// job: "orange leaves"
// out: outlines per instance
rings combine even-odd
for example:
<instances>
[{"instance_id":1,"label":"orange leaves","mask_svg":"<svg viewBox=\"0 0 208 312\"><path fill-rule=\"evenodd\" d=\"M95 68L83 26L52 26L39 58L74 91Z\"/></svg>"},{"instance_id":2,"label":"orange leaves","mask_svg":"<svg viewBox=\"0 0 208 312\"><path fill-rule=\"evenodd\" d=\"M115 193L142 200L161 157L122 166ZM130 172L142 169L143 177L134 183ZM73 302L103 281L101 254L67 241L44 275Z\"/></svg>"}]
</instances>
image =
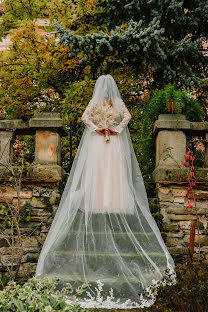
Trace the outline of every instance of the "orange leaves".
<instances>
[{"instance_id":1,"label":"orange leaves","mask_svg":"<svg viewBox=\"0 0 208 312\"><path fill-rule=\"evenodd\" d=\"M32 85L32 79L29 77L23 77L23 78L16 81L16 85L23 89L27 88Z\"/></svg>"}]
</instances>

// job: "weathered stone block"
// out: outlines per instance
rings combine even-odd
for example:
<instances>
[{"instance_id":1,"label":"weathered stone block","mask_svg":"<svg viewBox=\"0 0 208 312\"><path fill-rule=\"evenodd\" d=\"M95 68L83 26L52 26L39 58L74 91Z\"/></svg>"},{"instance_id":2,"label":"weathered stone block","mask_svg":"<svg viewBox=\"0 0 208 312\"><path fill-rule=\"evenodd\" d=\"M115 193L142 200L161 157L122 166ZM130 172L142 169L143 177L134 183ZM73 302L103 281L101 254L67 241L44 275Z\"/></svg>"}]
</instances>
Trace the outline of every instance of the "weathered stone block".
<instances>
[{"instance_id":1,"label":"weathered stone block","mask_svg":"<svg viewBox=\"0 0 208 312\"><path fill-rule=\"evenodd\" d=\"M28 199L20 199L20 209L26 204L30 202L30 200ZM18 205L18 199L16 198L14 198L12 202L12 205L17 207Z\"/></svg>"},{"instance_id":2,"label":"weathered stone block","mask_svg":"<svg viewBox=\"0 0 208 312\"><path fill-rule=\"evenodd\" d=\"M167 232L167 237L174 238L180 238L181 239L184 235L184 233L180 232L175 233L171 232L169 232L168 234Z\"/></svg>"},{"instance_id":3,"label":"weathered stone block","mask_svg":"<svg viewBox=\"0 0 208 312\"><path fill-rule=\"evenodd\" d=\"M9 245L6 239L2 234L0 237L0 247L5 247L9 246Z\"/></svg>"},{"instance_id":4,"label":"weathered stone block","mask_svg":"<svg viewBox=\"0 0 208 312\"><path fill-rule=\"evenodd\" d=\"M188 253L188 248L182 247L169 247L168 249L171 254L179 255L182 254L187 255Z\"/></svg>"},{"instance_id":5,"label":"weathered stone block","mask_svg":"<svg viewBox=\"0 0 208 312\"><path fill-rule=\"evenodd\" d=\"M196 190L194 190L193 193L194 193L194 197L197 199L204 199L208 200L208 191Z\"/></svg>"},{"instance_id":6,"label":"weathered stone block","mask_svg":"<svg viewBox=\"0 0 208 312\"><path fill-rule=\"evenodd\" d=\"M37 217L44 216L48 216L49 214L49 212L45 209L37 208L33 208L31 212L31 216L37 216L35 217L39 216Z\"/></svg>"},{"instance_id":7,"label":"weathered stone block","mask_svg":"<svg viewBox=\"0 0 208 312\"><path fill-rule=\"evenodd\" d=\"M43 200L35 197L33 197L31 203L31 205L35 208L45 208L45 204L44 204Z\"/></svg>"},{"instance_id":8,"label":"weathered stone block","mask_svg":"<svg viewBox=\"0 0 208 312\"><path fill-rule=\"evenodd\" d=\"M18 254L21 252L22 248L20 247L13 247L15 248L7 247L4 247L0 248L0 254L7 255L11 255L12 253L17 255Z\"/></svg>"},{"instance_id":9,"label":"weathered stone block","mask_svg":"<svg viewBox=\"0 0 208 312\"><path fill-rule=\"evenodd\" d=\"M163 222L168 222L169 220L167 212L167 209L165 208L160 208L160 213L162 214L163 218Z\"/></svg>"},{"instance_id":10,"label":"weathered stone block","mask_svg":"<svg viewBox=\"0 0 208 312\"><path fill-rule=\"evenodd\" d=\"M159 187L158 191L160 192L158 193L167 194L170 192L170 188L168 187Z\"/></svg>"},{"instance_id":11,"label":"weathered stone block","mask_svg":"<svg viewBox=\"0 0 208 312\"><path fill-rule=\"evenodd\" d=\"M207 167L208 169L208 144L206 144L205 157L205 167ZM208 141L208 133L206 133L205 138L206 136L206 141Z\"/></svg>"},{"instance_id":12,"label":"weathered stone block","mask_svg":"<svg viewBox=\"0 0 208 312\"><path fill-rule=\"evenodd\" d=\"M50 131L46 131L38 130L36 132L35 159L35 163L42 164L60 164L60 137L58 133Z\"/></svg>"},{"instance_id":13,"label":"weathered stone block","mask_svg":"<svg viewBox=\"0 0 208 312\"><path fill-rule=\"evenodd\" d=\"M50 202L51 204L55 204L58 197L59 199L60 195L58 191L59 190L57 190L53 191L50 195Z\"/></svg>"},{"instance_id":14,"label":"weathered stone block","mask_svg":"<svg viewBox=\"0 0 208 312\"><path fill-rule=\"evenodd\" d=\"M22 259L22 262L37 263L39 257L39 253L29 253L25 255L24 255Z\"/></svg>"},{"instance_id":15,"label":"weathered stone block","mask_svg":"<svg viewBox=\"0 0 208 312\"><path fill-rule=\"evenodd\" d=\"M24 121L21 119L15 119L13 120L0 120L0 129L2 130L19 129L27 129L29 127L29 123L28 121Z\"/></svg>"},{"instance_id":16,"label":"weathered stone block","mask_svg":"<svg viewBox=\"0 0 208 312\"><path fill-rule=\"evenodd\" d=\"M17 265L19 261L19 256L13 255L14 256L10 255L4 255L1 257L3 262L9 266L11 266L12 261L13 263L13 265Z\"/></svg>"},{"instance_id":17,"label":"weathered stone block","mask_svg":"<svg viewBox=\"0 0 208 312\"><path fill-rule=\"evenodd\" d=\"M174 167L177 165L175 164L182 165L184 162L184 155L186 152L186 137L184 133L185 132L179 131L161 130L158 134L156 140L156 167ZM171 157L166 158L165 155L169 154L170 153L171 153Z\"/></svg>"},{"instance_id":18,"label":"weathered stone block","mask_svg":"<svg viewBox=\"0 0 208 312\"><path fill-rule=\"evenodd\" d=\"M191 125L190 121L186 120L186 116L182 114L178 115L172 114L160 114L154 125L154 130L152 130L156 133L164 129L168 129L172 130L175 129L179 130L181 129L186 130L190 129Z\"/></svg>"},{"instance_id":19,"label":"weathered stone block","mask_svg":"<svg viewBox=\"0 0 208 312\"><path fill-rule=\"evenodd\" d=\"M49 227L48 227L45 225L44 224L41 228L41 232L43 233L47 233L49 231Z\"/></svg>"},{"instance_id":20,"label":"weathered stone block","mask_svg":"<svg viewBox=\"0 0 208 312\"><path fill-rule=\"evenodd\" d=\"M29 274L30 273L35 272L37 264L31 263L22 263L20 269L21 267L21 270L25 271Z\"/></svg>"},{"instance_id":21,"label":"weathered stone block","mask_svg":"<svg viewBox=\"0 0 208 312\"><path fill-rule=\"evenodd\" d=\"M178 221L182 220L181 221L185 220L183 221L188 220L186 221L192 220L196 220L196 216L194 215L189 215L191 214L187 215L178 215L170 214L169 216L170 220Z\"/></svg>"},{"instance_id":22,"label":"weathered stone block","mask_svg":"<svg viewBox=\"0 0 208 312\"><path fill-rule=\"evenodd\" d=\"M37 228L41 225L41 222L36 222L32 221L34 222L24 222L20 223L21 230L22 230L23 232L26 228L28 232L30 228L30 233L34 228L38 227ZM23 227L23 230L22 229Z\"/></svg>"},{"instance_id":23,"label":"weathered stone block","mask_svg":"<svg viewBox=\"0 0 208 312\"><path fill-rule=\"evenodd\" d=\"M186 179L188 175L188 169L185 167L177 168L179 167L171 167L165 166L167 167L156 167L152 175L154 181L157 182L164 183L165 181L170 182L186 182ZM195 173L197 181L200 182L200 181L204 182L208 181L208 168L197 168L197 170L195 170Z\"/></svg>"},{"instance_id":24,"label":"weathered stone block","mask_svg":"<svg viewBox=\"0 0 208 312\"><path fill-rule=\"evenodd\" d=\"M13 186L9 186L7 185L5 186L4 187L4 193L6 197L12 198L17 197L17 193Z\"/></svg>"},{"instance_id":25,"label":"weathered stone block","mask_svg":"<svg viewBox=\"0 0 208 312\"><path fill-rule=\"evenodd\" d=\"M201 242L200 243L201 245L208 246L208 236L206 235L197 235L197 230L195 233L195 243ZM190 239L190 236L189 235L185 235L184 237L184 241L185 243L189 243Z\"/></svg>"},{"instance_id":26,"label":"weathered stone block","mask_svg":"<svg viewBox=\"0 0 208 312\"><path fill-rule=\"evenodd\" d=\"M11 204L13 202L13 198L8 198L6 195L2 198L0 198L0 203L5 203L8 202L6 203Z\"/></svg>"},{"instance_id":27,"label":"weathered stone block","mask_svg":"<svg viewBox=\"0 0 208 312\"><path fill-rule=\"evenodd\" d=\"M168 194L158 193L158 197L161 201L172 202L174 201L174 197L170 194L172 193Z\"/></svg>"},{"instance_id":28,"label":"weathered stone block","mask_svg":"<svg viewBox=\"0 0 208 312\"><path fill-rule=\"evenodd\" d=\"M186 189L176 188L172 188L172 192L173 196L180 197L185 197L187 194L188 190Z\"/></svg>"},{"instance_id":29,"label":"weathered stone block","mask_svg":"<svg viewBox=\"0 0 208 312\"><path fill-rule=\"evenodd\" d=\"M24 249L30 247L37 247L38 245L37 239L33 236L29 237L23 237L22 240L22 244Z\"/></svg>"},{"instance_id":30,"label":"weathered stone block","mask_svg":"<svg viewBox=\"0 0 208 312\"><path fill-rule=\"evenodd\" d=\"M34 128L40 129L41 128L63 128L63 121L60 117L60 115L59 113L41 112L39 113L35 113L33 119L32 117L29 121L29 127ZM59 130L57 129L56 129L57 131Z\"/></svg>"},{"instance_id":31,"label":"weathered stone block","mask_svg":"<svg viewBox=\"0 0 208 312\"><path fill-rule=\"evenodd\" d=\"M20 190L20 198L26 199L30 199L32 196L32 191L27 190L29 191L24 191Z\"/></svg>"},{"instance_id":32,"label":"weathered stone block","mask_svg":"<svg viewBox=\"0 0 208 312\"><path fill-rule=\"evenodd\" d=\"M32 196L35 197L40 197L40 191L37 189L33 189Z\"/></svg>"},{"instance_id":33,"label":"weathered stone block","mask_svg":"<svg viewBox=\"0 0 208 312\"><path fill-rule=\"evenodd\" d=\"M171 204L172 206L172 203L163 201L160 201L159 204L160 207L165 208L167 209ZM174 205L175 207L175 204Z\"/></svg>"},{"instance_id":34,"label":"weathered stone block","mask_svg":"<svg viewBox=\"0 0 208 312\"><path fill-rule=\"evenodd\" d=\"M166 244L166 246L171 247L173 247L178 246L179 242L179 239L175 238L173 238L167 237Z\"/></svg>"},{"instance_id":35,"label":"weathered stone block","mask_svg":"<svg viewBox=\"0 0 208 312\"><path fill-rule=\"evenodd\" d=\"M203 208L208 209L208 200L196 200L196 208L200 208L199 209Z\"/></svg>"},{"instance_id":36,"label":"weathered stone block","mask_svg":"<svg viewBox=\"0 0 208 312\"><path fill-rule=\"evenodd\" d=\"M30 221L33 222L46 222L48 220L48 216L31 216Z\"/></svg>"},{"instance_id":37,"label":"weathered stone block","mask_svg":"<svg viewBox=\"0 0 208 312\"><path fill-rule=\"evenodd\" d=\"M40 179L53 179L57 180L57 181L62 179L63 171L62 167L58 165L45 165L37 164L31 167L33 168L29 171L28 172L28 177L31 178L29 177Z\"/></svg>"},{"instance_id":38,"label":"weathered stone block","mask_svg":"<svg viewBox=\"0 0 208 312\"><path fill-rule=\"evenodd\" d=\"M0 131L0 147L1 163L6 164L8 164L10 160L12 160L13 151L12 147L13 135L13 131Z\"/></svg>"},{"instance_id":39,"label":"weathered stone block","mask_svg":"<svg viewBox=\"0 0 208 312\"><path fill-rule=\"evenodd\" d=\"M175 214L186 214L184 215L191 214L196 215L196 210L194 209L186 209L185 207L181 208L177 207L179 208L175 208L171 207L172 208L168 208L168 213ZM198 214L203 215L201 214L206 214L208 213L208 209L198 209L197 212Z\"/></svg>"},{"instance_id":40,"label":"weathered stone block","mask_svg":"<svg viewBox=\"0 0 208 312\"><path fill-rule=\"evenodd\" d=\"M174 200L175 203L184 203L185 201L184 197L175 197Z\"/></svg>"},{"instance_id":41,"label":"weathered stone block","mask_svg":"<svg viewBox=\"0 0 208 312\"><path fill-rule=\"evenodd\" d=\"M44 244L47 234L41 233L40 234L37 238L38 242L42 245Z\"/></svg>"},{"instance_id":42,"label":"weathered stone block","mask_svg":"<svg viewBox=\"0 0 208 312\"><path fill-rule=\"evenodd\" d=\"M16 189L12 186L10 186L6 185L4 191L4 195L9 198L17 198L18 196ZM30 199L32 196L32 191L26 190L28 191L24 190L20 190L19 196L21 197L19 198L26 199Z\"/></svg>"},{"instance_id":43,"label":"weathered stone block","mask_svg":"<svg viewBox=\"0 0 208 312\"><path fill-rule=\"evenodd\" d=\"M170 232L169 231L171 232L174 231L179 231L179 227L178 224L169 223L165 222L163 222L163 227L164 231Z\"/></svg>"},{"instance_id":44,"label":"weathered stone block","mask_svg":"<svg viewBox=\"0 0 208 312\"><path fill-rule=\"evenodd\" d=\"M30 246L32 247L24 247L23 253L25 254L30 253L40 253L41 251L41 246L37 247L36 247Z\"/></svg>"}]
</instances>

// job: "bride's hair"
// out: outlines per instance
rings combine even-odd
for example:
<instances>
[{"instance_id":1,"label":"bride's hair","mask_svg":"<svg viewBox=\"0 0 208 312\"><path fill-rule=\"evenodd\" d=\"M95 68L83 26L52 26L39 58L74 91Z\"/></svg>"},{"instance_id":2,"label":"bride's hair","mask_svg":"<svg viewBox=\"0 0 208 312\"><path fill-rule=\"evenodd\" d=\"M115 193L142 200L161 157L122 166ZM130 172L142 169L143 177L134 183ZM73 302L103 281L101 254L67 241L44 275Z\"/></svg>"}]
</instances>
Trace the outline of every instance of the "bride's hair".
<instances>
[{"instance_id":1,"label":"bride's hair","mask_svg":"<svg viewBox=\"0 0 208 312\"><path fill-rule=\"evenodd\" d=\"M107 101L111 101L111 104L114 104L115 106L119 105L120 102L121 104L121 97L116 83L112 76L109 74L105 75L101 75L96 81L93 93L92 100L93 104L97 104L102 105Z\"/></svg>"}]
</instances>

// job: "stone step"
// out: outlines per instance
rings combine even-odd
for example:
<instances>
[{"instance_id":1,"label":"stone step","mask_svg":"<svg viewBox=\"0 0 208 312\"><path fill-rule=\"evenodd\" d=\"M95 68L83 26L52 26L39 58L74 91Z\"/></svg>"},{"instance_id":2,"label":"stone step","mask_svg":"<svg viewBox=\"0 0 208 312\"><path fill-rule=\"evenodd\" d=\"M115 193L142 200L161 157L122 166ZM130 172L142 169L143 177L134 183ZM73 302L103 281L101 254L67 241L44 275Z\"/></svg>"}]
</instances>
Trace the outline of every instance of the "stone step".
<instances>
[{"instance_id":1,"label":"stone step","mask_svg":"<svg viewBox=\"0 0 208 312\"><path fill-rule=\"evenodd\" d=\"M109 292L112 287L113 289L113 295L118 298L122 301L122 297L127 298L127 297L133 301L135 301L135 296L139 295L144 290L144 285L140 276L124 276L102 275L101 271L100 274L94 275L96 274L90 275L82 275L76 274L78 275L70 274L72 275L58 274L47 274L46 276L50 278L58 277L60 280L57 286L57 289L61 290L67 283L71 284L73 289L76 289L85 283L89 283L89 288L87 289L92 295L96 296L95 287L97 287L97 281L100 280L104 284L102 293L101 295L105 297L109 296ZM147 273L142 276L145 280L146 285L151 284L153 279L157 279L159 277L151 273ZM86 293L82 293L84 294L78 298L86 297ZM41 277L45 277L42 274Z\"/></svg>"},{"instance_id":2,"label":"stone step","mask_svg":"<svg viewBox=\"0 0 208 312\"><path fill-rule=\"evenodd\" d=\"M135 258L142 257L143 253L142 252L138 253L132 253L134 252L128 253L122 253L98 252L85 252L73 250L67 251L69 250L63 250L65 251L60 250L58 251L51 251L47 254L59 255L64 256L64 255L68 256L73 255L79 256L98 257L108 256L109 257L114 257L119 255L122 257L128 257ZM152 258L157 257L161 257L161 258L165 257L165 254L163 253L151 252L152 253L148 253L147 255Z\"/></svg>"},{"instance_id":3,"label":"stone step","mask_svg":"<svg viewBox=\"0 0 208 312\"><path fill-rule=\"evenodd\" d=\"M125 253L126 252L130 252L134 251L137 252L137 250L142 248L147 250L150 249L153 251L157 252L158 250L157 244L155 244L155 236L154 232L145 233L143 232L124 232L126 233L118 232L96 232L76 231L69 231L66 238L64 240L58 247L59 250L67 250L90 251L95 250L99 252L102 251L109 251L107 252L113 251L112 248L117 249L121 252Z\"/></svg>"},{"instance_id":4,"label":"stone step","mask_svg":"<svg viewBox=\"0 0 208 312\"><path fill-rule=\"evenodd\" d=\"M148 260L148 258L155 263L158 267L164 266L165 268L167 263L165 253L159 253L155 252L146 254L146 257L142 252L138 253L124 253L96 252L92 252L70 251L50 251L47 255L45 261L45 266L47 269L47 273L53 272L57 272L60 274L65 274L67 271L67 275L74 275L82 273L84 271L89 272L102 274L103 271L107 275L118 276L122 275L123 267L128 268L131 274L136 274L138 271L138 266L146 267L147 271L152 269L152 265Z\"/></svg>"},{"instance_id":5,"label":"stone step","mask_svg":"<svg viewBox=\"0 0 208 312\"><path fill-rule=\"evenodd\" d=\"M57 277L62 281L66 282L80 282L82 283L87 282L91 284L98 280L110 280L115 283L120 284L124 282L135 283L140 283L141 281L139 275L138 277L134 276L130 277L131 276L113 276L111 275L107 276L102 275L102 273L98 275L100 276L92 275L84 275L86 276L76 274L78 275L73 274L69 275L64 274L60 274L56 273L58 274L43 274L42 273L41 278L45 276L46 277L52 278ZM146 278L151 282L153 276L149 275L149 278L146 274Z\"/></svg>"},{"instance_id":6,"label":"stone step","mask_svg":"<svg viewBox=\"0 0 208 312\"><path fill-rule=\"evenodd\" d=\"M111 231L116 232L124 232L129 231L138 232L142 232L143 230L142 226L145 224L145 232L152 232L151 227L147 223L146 219L142 213L138 214L138 218L133 214L125 214L127 215L119 214L97 214L93 213L88 215L88 219L87 222L88 226L87 230L93 232ZM76 215L72 223L70 230L74 231L79 230L85 230L85 213L79 210Z\"/></svg>"}]
</instances>

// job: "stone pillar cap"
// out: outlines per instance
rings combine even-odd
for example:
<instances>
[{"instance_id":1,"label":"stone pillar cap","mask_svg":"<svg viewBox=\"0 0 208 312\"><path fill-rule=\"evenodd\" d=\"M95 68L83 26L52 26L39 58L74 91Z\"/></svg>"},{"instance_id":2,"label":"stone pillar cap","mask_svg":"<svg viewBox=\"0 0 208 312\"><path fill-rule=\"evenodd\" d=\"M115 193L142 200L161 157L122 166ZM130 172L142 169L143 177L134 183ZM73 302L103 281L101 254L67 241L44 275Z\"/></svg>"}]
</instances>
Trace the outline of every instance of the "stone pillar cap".
<instances>
[{"instance_id":1,"label":"stone pillar cap","mask_svg":"<svg viewBox=\"0 0 208 312\"><path fill-rule=\"evenodd\" d=\"M161 114L158 116L158 120L168 120L172 121L173 120L178 120L176 119L181 120L186 120L186 116L182 114Z\"/></svg>"},{"instance_id":2,"label":"stone pillar cap","mask_svg":"<svg viewBox=\"0 0 208 312\"><path fill-rule=\"evenodd\" d=\"M34 117L31 119L61 119L60 114L61 113L53 112L37 112L39 113L34 113Z\"/></svg>"},{"instance_id":3,"label":"stone pillar cap","mask_svg":"<svg viewBox=\"0 0 208 312\"><path fill-rule=\"evenodd\" d=\"M60 115L60 113L52 112L38 112L40 113L35 113L33 117L29 121L29 128L33 130L39 130L37 129L48 130L53 131L54 130L62 136L63 136L67 135L66 131L63 126L63 121Z\"/></svg>"},{"instance_id":4,"label":"stone pillar cap","mask_svg":"<svg viewBox=\"0 0 208 312\"><path fill-rule=\"evenodd\" d=\"M46 112L48 113L42 112L44 113L35 113L33 119L32 117L29 121L29 127L34 128L59 128L63 127L63 121L60 116L60 113L56 113Z\"/></svg>"},{"instance_id":5,"label":"stone pillar cap","mask_svg":"<svg viewBox=\"0 0 208 312\"><path fill-rule=\"evenodd\" d=\"M182 114L160 114L154 124L153 133L156 134L161 130L177 130L188 131L190 130L195 132L199 132L203 131L207 132L208 130L208 122L191 122L187 120L186 121L186 116Z\"/></svg>"},{"instance_id":6,"label":"stone pillar cap","mask_svg":"<svg viewBox=\"0 0 208 312\"><path fill-rule=\"evenodd\" d=\"M60 113L52 112L40 112L34 114L34 117L26 121L21 120L23 119L4 120L0 120L0 131L13 131L17 134L23 134L27 135L31 134L35 134L36 130L41 129L48 129L52 131L53 129L62 136L68 135L67 134L67 133L63 126L63 121L60 115Z\"/></svg>"}]
</instances>

